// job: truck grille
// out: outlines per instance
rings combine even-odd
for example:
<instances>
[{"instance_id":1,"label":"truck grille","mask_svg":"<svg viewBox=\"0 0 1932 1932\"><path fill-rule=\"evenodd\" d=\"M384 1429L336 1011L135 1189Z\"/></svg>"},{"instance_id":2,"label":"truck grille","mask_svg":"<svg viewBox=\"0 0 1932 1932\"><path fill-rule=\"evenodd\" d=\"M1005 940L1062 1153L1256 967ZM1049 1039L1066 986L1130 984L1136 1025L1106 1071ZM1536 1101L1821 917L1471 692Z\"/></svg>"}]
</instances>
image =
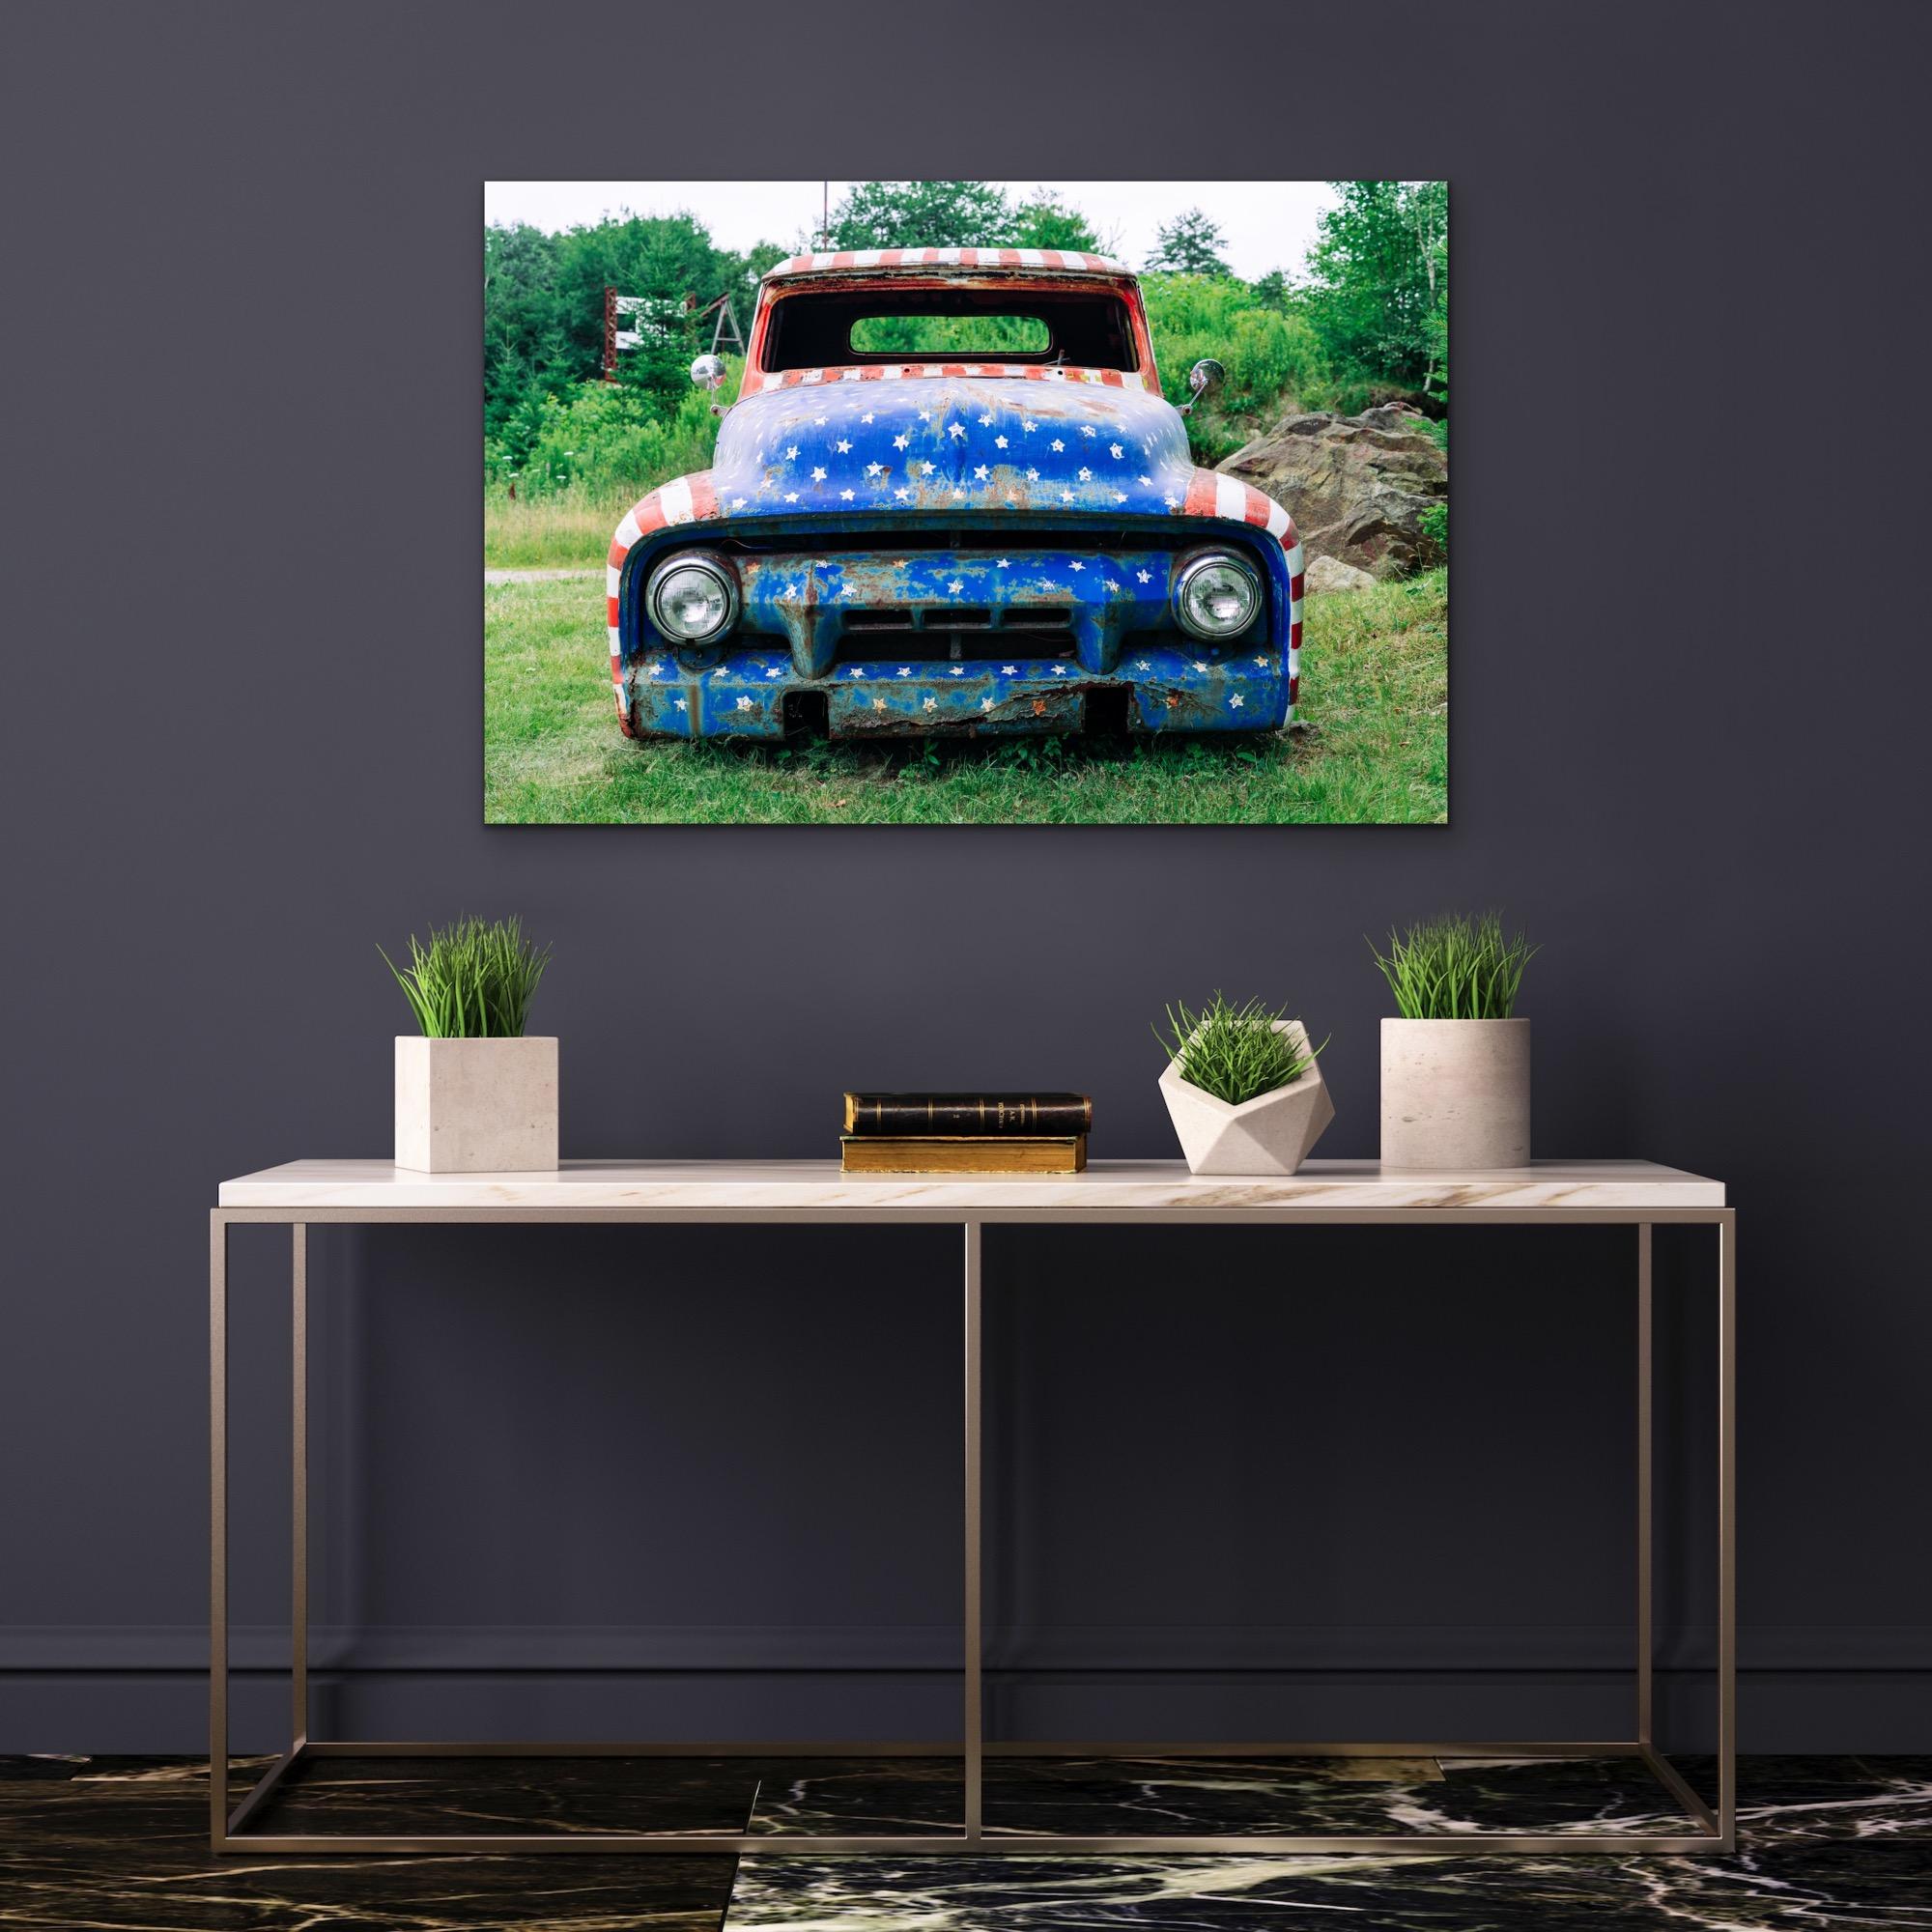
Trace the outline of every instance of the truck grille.
<instances>
[{"instance_id":1,"label":"truck grille","mask_svg":"<svg viewBox=\"0 0 1932 1932\"><path fill-rule=\"evenodd\" d=\"M848 610L841 613L838 662L876 662L892 659L973 661L1018 656L1033 658L1070 658L1074 653L1072 608L1034 608L1003 611L985 607L947 605Z\"/></svg>"}]
</instances>

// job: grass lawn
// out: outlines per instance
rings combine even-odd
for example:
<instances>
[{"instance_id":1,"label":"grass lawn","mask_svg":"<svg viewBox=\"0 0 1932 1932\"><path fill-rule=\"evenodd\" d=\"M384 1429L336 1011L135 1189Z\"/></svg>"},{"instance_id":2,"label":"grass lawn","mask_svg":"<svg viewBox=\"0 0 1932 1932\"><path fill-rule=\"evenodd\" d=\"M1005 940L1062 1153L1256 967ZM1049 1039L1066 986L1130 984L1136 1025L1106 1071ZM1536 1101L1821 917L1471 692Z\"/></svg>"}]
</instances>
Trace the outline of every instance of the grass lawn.
<instances>
[{"instance_id":1,"label":"grass lawn","mask_svg":"<svg viewBox=\"0 0 1932 1932\"><path fill-rule=\"evenodd\" d=\"M601 578L485 585L485 813L487 823L1423 823L1446 821L1447 572L1438 571L1375 590L1306 598L1300 711L1307 732L1187 740L910 741L877 745L628 741L619 734L611 689ZM526 556L489 552L491 565L582 562L559 541L554 554Z\"/></svg>"}]
</instances>

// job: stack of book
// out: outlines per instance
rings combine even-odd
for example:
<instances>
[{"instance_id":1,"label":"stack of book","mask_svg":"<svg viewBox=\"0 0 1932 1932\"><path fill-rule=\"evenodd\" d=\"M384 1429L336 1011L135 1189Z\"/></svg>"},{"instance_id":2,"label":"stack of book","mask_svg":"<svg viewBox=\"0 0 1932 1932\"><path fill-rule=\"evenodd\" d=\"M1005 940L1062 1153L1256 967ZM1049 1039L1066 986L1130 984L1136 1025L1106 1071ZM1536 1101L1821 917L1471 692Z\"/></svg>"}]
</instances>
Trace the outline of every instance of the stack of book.
<instances>
[{"instance_id":1,"label":"stack of book","mask_svg":"<svg viewBox=\"0 0 1932 1932\"><path fill-rule=\"evenodd\" d=\"M1076 1173L1084 1169L1092 1113L1091 1097L1072 1094L845 1094L840 1168L856 1173Z\"/></svg>"}]
</instances>

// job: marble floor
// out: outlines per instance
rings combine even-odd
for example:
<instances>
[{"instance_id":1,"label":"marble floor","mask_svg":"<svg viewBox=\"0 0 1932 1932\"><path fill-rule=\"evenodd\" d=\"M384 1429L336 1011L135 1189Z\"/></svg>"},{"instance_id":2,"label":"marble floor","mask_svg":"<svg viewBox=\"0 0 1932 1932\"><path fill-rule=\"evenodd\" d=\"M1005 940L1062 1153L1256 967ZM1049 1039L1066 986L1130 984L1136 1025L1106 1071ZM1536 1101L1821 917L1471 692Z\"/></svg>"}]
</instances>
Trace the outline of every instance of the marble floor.
<instances>
[{"instance_id":1,"label":"marble floor","mask_svg":"<svg viewBox=\"0 0 1932 1932\"><path fill-rule=\"evenodd\" d=\"M1468 1838L1504 1822L1555 1832L1653 1827L1670 1821L1668 1801L1624 1760L995 1760L984 1797L989 1831L1250 1832L1396 1827L1418 1833L1413 1852L1345 1857L825 1858L784 1840L825 1829L932 1833L958 1818L957 1760L324 1759L262 1814L267 1828L550 1832L661 1829L770 1834L773 1850L744 1857L211 1857L205 1848L206 1766L183 1759L0 1758L0 1931L156 1932L437 1932L483 1926L506 1932L1075 1932L1075 1928L1159 1928L1163 1931L1561 1932L1561 1928L1839 1932L1847 1928L1932 1928L1932 1758L1747 1758L1741 1768L1741 1852L1731 1860L1608 1855L1523 1858L1471 1855ZM1703 1789L1711 1767L1690 1760L1682 1768ZM236 1761L238 1793L261 1761Z\"/></svg>"}]
</instances>

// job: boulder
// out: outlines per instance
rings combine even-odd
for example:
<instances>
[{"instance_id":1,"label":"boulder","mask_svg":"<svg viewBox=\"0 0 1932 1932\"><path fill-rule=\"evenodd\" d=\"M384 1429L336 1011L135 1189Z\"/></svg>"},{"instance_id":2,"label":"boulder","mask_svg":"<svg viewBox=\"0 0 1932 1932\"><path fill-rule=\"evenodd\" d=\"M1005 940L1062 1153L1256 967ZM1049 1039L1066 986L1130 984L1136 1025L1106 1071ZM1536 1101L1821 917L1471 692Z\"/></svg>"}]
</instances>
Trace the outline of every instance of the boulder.
<instances>
[{"instance_id":1,"label":"boulder","mask_svg":"<svg viewBox=\"0 0 1932 1932\"><path fill-rule=\"evenodd\" d=\"M1399 577L1447 560L1420 526L1422 512L1447 497L1447 460L1417 412L1394 403L1349 417L1322 411L1291 414L1217 466L1282 503L1293 516L1310 559L1330 558L1380 579Z\"/></svg>"},{"instance_id":2,"label":"boulder","mask_svg":"<svg viewBox=\"0 0 1932 1932\"><path fill-rule=\"evenodd\" d=\"M1305 574L1305 589L1317 592L1350 592L1375 587L1378 581L1371 573L1328 555L1321 555L1308 562Z\"/></svg>"}]
</instances>

